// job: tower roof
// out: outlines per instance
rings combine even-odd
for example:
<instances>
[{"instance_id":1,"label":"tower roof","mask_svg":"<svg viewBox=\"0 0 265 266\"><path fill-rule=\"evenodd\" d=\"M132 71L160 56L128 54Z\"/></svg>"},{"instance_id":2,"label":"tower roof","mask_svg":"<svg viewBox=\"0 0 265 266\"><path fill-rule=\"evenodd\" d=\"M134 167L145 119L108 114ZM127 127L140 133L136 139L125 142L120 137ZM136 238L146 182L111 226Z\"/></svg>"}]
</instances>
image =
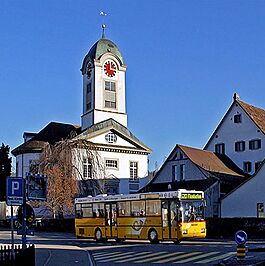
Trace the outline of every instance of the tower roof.
<instances>
[{"instance_id":1,"label":"tower roof","mask_svg":"<svg viewBox=\"0 0 265 266\"><path fill-rule=\"evenodd\" d=\"M81 68L82 74L85 70L85 66L89 57L91 60L95 59L99 60L103 54L107 53L111 53L115 56L117 57L121 64L124 64L123 58L119 49L117 45L110 40L107 39L103 37L94 44L89 51L85 58L83 62L82 69Z\"/></svg>"}]
</instances>

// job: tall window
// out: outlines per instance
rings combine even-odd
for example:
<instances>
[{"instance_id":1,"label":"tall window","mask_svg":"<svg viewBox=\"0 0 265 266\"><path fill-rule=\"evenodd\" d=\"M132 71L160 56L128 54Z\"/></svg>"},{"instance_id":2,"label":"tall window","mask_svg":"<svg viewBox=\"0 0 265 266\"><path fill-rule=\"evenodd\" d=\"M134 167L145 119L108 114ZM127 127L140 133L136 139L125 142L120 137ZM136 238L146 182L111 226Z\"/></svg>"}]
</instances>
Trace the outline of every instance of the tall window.
<instances>
[{"instance_id":1,"label":"tall window","mask_svg":"<svg viewBox=\"0 0 265 266\"><path fill-rule=\"evenodd\" d=\"M177 165L173 165L172 168L172 181L177 181Z\"/></svg>"},{"instance_id":2,"label":"tall window","mask_svg":"<svg viewBox=\"0 0 265 266\"><path fill-rule=\"evenodd\" d=\"M249 162L243 162L243 169L245 173L250 173L252 170L252 163L248 161Z\"/></svg>"},{"instance_id":3,"label":"tall window","mask_svg":"<svg viewBox=\"0 0 265 266\"><path fill-rule=\"evenodd\" d=\"M240 152L245 150L245 141L237 141L239 142L235 142L235 150L236 152Z\"/></svg>"},{"instance_id":4,"label":"tall window","mask_svg":"<svg viewBox=\"0 0 265 266\"><path fill-rule=\"evenodd\" d=\"M133 179L134 180L138 178L138 162L130 162L130 179Z\"/></svg>"},{"instance_id":5,"label":"tall window","mask_svg":"<svg viewBox=\"0 0 265 266\"><path fill-rule=\"evenodd\" d=\"M91 161L87 159L83 159L83 178L88 179L88 178L92 178L92 166Z\"/></svg>"},{"instance_id":6,"label":"tall window","mask_svg":"<svg viewBox=\"0 0 265 266\"><path fill-rule=\"evenodd\" d=\"M242 121L242 119L241 114L237 114L235 115L234 116L234 123L241 123Z\"/></svg>"},{"instance_id":7,"label":"tall window","mask_svg":"<svg viewBox=\"0 0 265 266\"><path fill-rule=\"evenodd\" d=\"M185 164L181 164L180 167L180 181L184 180L185 178Z\"/></svg>"},{"instance_id":8,"label":"tall window","mask_svg":"<svg viewBox=\"0 0 265 266\"><path fill-rule=\"evenodd\" d=\"M257 203L257 218L264 218L264 203Z\"/></svg>"},{"instance_id":9,"label":"tall window","mask_svg":"<svg viewBox=\"0 0 265 266\"><path fill-rule=\"evenodd\" d=\"M252 150L260 149L261 147L261 139L257 139L253 140L250 140L249 143L249 149Z\"/></svg>"},{"instance_id":10,"label":"tall window","mask_svg":"<svg viewBox=\"0 0 265 266\"><path fill-rule=\"evenodd\" d=\"M110 108L116 108L116 83L114 82L109 81L105 81L105 95L104 99L105 103L105 107Z\"/></svg>"},{"instance_id":11,"label":"tall window","mask_svg":"<svg viewBox=\"0 0 265 266\"><path fill-rule=\"evenodd\" d=\"M88 83L87 85L86 100L86 111L89 111L92 107L92 96L91 83Z\"/></svg>"},{"instance_id":12,"label":"tall window","mask_svg":"<svg viewBox=\"0 0 265 266\"><path fill-rule=\"evenodd\" d=\"M219 154L225 154L225 144L223 143L218 143L220 144L215 144L215 152Z\"/></svg>"}]
</instances>

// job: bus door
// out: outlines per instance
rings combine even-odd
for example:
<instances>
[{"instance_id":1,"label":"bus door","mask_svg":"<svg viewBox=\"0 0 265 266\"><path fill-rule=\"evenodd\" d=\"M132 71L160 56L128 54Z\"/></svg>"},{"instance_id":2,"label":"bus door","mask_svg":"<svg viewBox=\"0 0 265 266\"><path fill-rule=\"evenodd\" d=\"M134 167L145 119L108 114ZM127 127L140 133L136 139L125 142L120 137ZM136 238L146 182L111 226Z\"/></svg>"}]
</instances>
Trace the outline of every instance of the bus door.
<instances>
[{"instance_id":1,"label":"bus door","mask_svg":"<svg viewBox=\"0 0 265 266\"><path fill-rule=\"evenodd\" d=\"M170 234L172 239L177 239L178 237L178 224L179 216L178 218L179 213L178 211L179 205L175 200L171 200L173 201L170 201L170 229L171 233Z\"/></svg>"},{"instance_id":2,"label":"bus door","mask_svg":"<svg viewBox=\"0 0 265 266\"><path fill-rule=\"evenodd\" d=\"M106 237L117 237L117 204L115 203L107 203L106 205L105 203L106 217Z\"/></svg>"},{"instance_id":3,"label":"bus door","mask_svg":"<svg viewBox=\"0 0 265 266\"><path fill-rule=\"evenodd\" d=\"M171 228L170 219L170 201L162 201L162 227L163 239L170 239L171 237L171 231L170 226Z\"/></svg>"}]
</instances>

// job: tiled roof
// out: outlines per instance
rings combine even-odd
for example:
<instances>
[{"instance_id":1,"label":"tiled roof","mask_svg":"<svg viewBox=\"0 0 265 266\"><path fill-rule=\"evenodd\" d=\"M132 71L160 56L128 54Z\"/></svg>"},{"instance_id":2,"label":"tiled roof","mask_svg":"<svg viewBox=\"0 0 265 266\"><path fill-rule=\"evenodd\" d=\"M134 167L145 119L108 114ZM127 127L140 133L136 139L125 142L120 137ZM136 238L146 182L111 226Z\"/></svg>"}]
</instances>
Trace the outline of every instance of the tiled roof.
<instances>
[{"instance_id":1,"label":"tiled roof","mask_svg":"<svg viewBox=\"0 0 265 266\"><path fill-rule=\"evenodd\" d=\"M265 135L265 110L254 106L246 103L239 100L236 100L236 101L245 111L254 122L262 131Z\"/></svg>"},{"instance_id":2,"label":"tiled roof","mask_svg":"<svg viewBox=\"0 0 265 266\"><path fill-rule=\"evenodd\" d=\"M33 152L41 152L41 151L44 146L46 142L47 143L53 144L63 139L69 138L73 137L73 135L79 134L81 130L80 126L74 126L74 125L55 122L51 122L39 132L32 138L28 141L24 143L12 150L12 154L15 156L22 153Z\"/></svg>"},{"instance_id":3,"label":"tiled roof","mask_svg":"<svg viewBox=\"0 0 265 266\"><path fill-rule=\"evenodd\" d=\"M43 141L40 141L30 140L24 143L12 150L12 153L15 157L16 156L23 153L33 153L35 152L40 153L45 146L47 142Z\"/></svg>"},{"instance_id":4,"label":"tiled roof","mask_svg":"<svg viewBox=\"0 0 265 266\"><path fill-rule=\"evenodd\" d=\"M236 176L243 176L226 166L226 164L214 153L210 151L198 149L181 145L177 145L193 163L205 170L211 172L215 173L219 173Z\"/></svg>"}]
</instances>

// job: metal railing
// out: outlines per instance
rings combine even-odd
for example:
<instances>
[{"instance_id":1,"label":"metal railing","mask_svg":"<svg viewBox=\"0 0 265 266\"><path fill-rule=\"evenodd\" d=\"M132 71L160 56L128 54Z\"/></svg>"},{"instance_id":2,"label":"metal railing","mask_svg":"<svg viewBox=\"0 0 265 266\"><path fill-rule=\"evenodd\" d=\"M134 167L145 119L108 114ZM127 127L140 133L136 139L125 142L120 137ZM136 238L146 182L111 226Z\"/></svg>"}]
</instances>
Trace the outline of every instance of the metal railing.
<instances>
[{"instance_id":1,"label":"metal railing","mask_svg":"<svg viewBox=\"0 0 265 266\"><path fill-rule=\"evenodd\" d=\"M20 245L15 245L13 253L12 250L11 245L3 245L1 246L0 247L0 265L3 266L20 266L24 265L31 266L35 266L35 246L33 245L29 245L24 251Z\"/></svg>"}]
</instances>

